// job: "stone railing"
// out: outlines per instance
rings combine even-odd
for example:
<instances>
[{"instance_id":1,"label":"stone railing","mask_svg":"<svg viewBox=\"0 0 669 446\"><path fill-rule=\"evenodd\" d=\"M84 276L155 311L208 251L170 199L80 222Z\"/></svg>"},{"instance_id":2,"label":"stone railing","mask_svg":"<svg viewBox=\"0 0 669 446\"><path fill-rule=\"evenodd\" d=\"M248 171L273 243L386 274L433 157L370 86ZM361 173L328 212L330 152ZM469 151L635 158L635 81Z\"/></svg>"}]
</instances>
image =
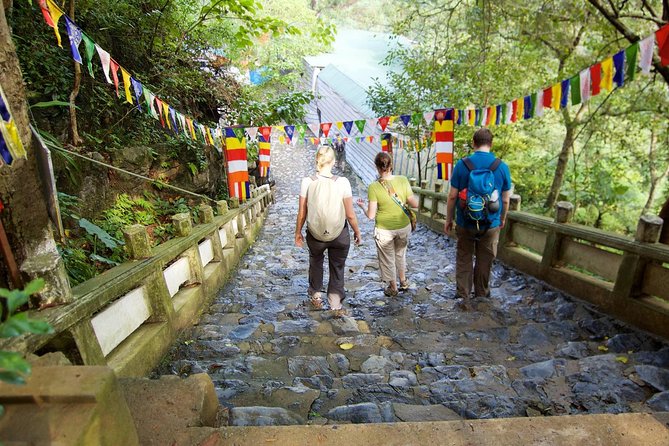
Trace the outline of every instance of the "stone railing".
<instances>
[{"instance_id":1,"label":"stone railing","mask_svg":"<svg viewBox=\"0 0 669 446\"><path fill-rule=\"evenodd\" d=\"M52 351L63 351L72 362L85 365L108 365L120 376L144 376L158 364L181 330L193 324L226 280L259 232L274 194L269 186L252 189L252 197L240 206L238 199L217 202L217 217L211 206L203 205L199 208L200 223L192 227L190 214L178 214L172 217L177 237L151 249L146 228L140 225L129 226L124 232L128 251L132 259L85 282L72 289L73 302L31 315L50 322L55 331L50 335L26 335L0 343L0 349L41 354Z\"/></svg>"},{"instance_id":2,"label":"stone railing","mask_svg":"<svg viewBox=\"0 0 669 446\"><path fill-rule=\"evenodd\" d=\"M533 276L567 293L597 305L600 309L623 320L669 339L669 246L657 243L663 222L659 217L647 216L640 218L634 239L577 224L571 223L574 206L567 202L558 202L555 219L520 211L520 197L513 194L506 226L502 231L498 252L498 258L508 265ZM435 191L412 186L419 199L418 220L437 232L443 232L447 197L441 184L435 184Z\"/></svg>"}]
</instances>

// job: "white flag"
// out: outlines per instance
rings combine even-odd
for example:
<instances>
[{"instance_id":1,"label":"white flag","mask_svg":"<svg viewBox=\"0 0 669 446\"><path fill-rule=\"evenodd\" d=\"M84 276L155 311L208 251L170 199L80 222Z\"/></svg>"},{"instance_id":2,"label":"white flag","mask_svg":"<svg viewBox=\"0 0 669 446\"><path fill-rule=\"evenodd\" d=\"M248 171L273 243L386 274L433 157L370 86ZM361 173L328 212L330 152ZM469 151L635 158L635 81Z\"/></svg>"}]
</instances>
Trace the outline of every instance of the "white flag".
<instances>
[{"instance_id":1,"label":"white flag","mask_svg":"<svg viewBox=\"0 0 669 446\"><path fill-rule=\"evenodd\" d=\"M106 79L109 84L114 83L110 77L110 65L111 59L109 53L96 44L95 45L96 49L99 55L104 74Z\"/></svg>"},{"instance_id":2,"label":"white flag","mask_svg":"<svg viewBox=\"0 0 669 446\"><path fill-rule=\"evenodd\" d=\"M580 86L581 102L584 103L590 99L591 95L591 77L590 68L582 70L579 74L580 82Z\"/></svg>"},{"instance_id":3,"label":"white flag","mask_svg":"<svg viewBox=\"0 0 669 446\"><path fill-rule=\"evenodd\" d=\"M640 66L643 74L650 74L650 69L652 65L653 55L655 43L655 35L653 34L640 41L639 45L640 51Z\"/></svg>"}]
</instances>

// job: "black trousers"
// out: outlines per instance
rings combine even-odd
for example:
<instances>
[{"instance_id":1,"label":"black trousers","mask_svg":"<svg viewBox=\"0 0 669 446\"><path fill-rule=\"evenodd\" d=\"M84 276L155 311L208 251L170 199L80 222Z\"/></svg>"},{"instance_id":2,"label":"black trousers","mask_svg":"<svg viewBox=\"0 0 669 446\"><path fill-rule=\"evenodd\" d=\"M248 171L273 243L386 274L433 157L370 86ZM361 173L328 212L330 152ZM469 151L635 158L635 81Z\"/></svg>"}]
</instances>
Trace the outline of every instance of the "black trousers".
<instances>
[{"instance_id":1,"label":"black trousers","mask_svg":"<svg viewBox=\"0 0 669 446\"><path fill-rule=\"evenodd\" d=\"M327 249L329 264L329 277L327 293L331 308L336 309L341 308L341 302L345 297L344 279L345 267L345 263L350 247L350 236L347 224L345 225L339 236L334 240L327 242L320 241L313 237L307 229L306 239L308 248L310 253L309 260L309 294L321 291L323 287L324 261L325 252Z\"/></svg>"}]
</instances>

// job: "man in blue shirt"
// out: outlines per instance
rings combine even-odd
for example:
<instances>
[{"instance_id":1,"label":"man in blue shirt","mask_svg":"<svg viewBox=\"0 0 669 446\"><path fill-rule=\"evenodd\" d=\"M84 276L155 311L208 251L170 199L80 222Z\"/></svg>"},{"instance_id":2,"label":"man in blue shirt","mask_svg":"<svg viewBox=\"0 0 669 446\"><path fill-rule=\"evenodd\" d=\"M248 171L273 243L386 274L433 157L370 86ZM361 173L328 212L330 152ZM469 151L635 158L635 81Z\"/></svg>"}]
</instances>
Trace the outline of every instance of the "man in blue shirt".
<instances>
[{"instance_id":1,"label":"man in blue shirt","mask_svg":"<svg viewBox=\"0 0 669 446\"><path fill-rule=\"evenodd\" d=\"M486 297L490 296L489 279L493 261L496 257L500 231L505 225L511 193L511 177L508 165L502 161L493 172L495 193L502 198L502 204L496 212L488 212L489 225L482 227L465 216L464 207L455 204L466 199L458 195L468 187L469 169L461 159L453 169L448 198L446 220L444 229L447 234L453 230L455 216L457 240L456 265L456 292L458 297L463 299L462 304L465 308L469 308L469 300L473 284L475 297ZM488 169L496 158L491 152L493 136L489 129L481 128L474 133L473 140L474 152L469 158L476 169ZM475 255L475 264L472 263Z\"/></svg>"}]
</instances>

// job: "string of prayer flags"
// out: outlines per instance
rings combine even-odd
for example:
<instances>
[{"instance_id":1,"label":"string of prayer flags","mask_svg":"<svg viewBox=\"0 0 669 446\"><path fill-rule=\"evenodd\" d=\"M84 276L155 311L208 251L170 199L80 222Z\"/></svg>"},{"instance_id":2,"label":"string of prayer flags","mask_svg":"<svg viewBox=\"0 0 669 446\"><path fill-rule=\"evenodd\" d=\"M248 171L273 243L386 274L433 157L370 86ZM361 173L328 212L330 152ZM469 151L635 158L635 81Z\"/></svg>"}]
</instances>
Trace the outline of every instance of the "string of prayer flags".
<instances>
[{"instance_id":1,"label":"string of prayer flags","mask_svg":"<svg viewBox=\"0 0 669 446\"><path fill-rule=\"evenodd\" d=\"M384 152L391 152L391 134L389 133L383 133L381 136L381 151Z\"/></svg>"},{"instance_id":2,"label":"string of prayer flags","mask_svg":"<svg viewBox=\"0 0 669 446\"><path fill-rule=\"evenodd\" d=\"M50 21L45 19L48 25L52 27L54 31L57 41L58 46L62 48L61 38L58 27L59 18L63 15L63 11L51 0L46 0L46 5L49 11Z\"/></svg>"},{"instance_id":3,"label":"string of prayer flags","mask_svg":"<svg viewBox=\"0 0 669 446\"><path fill-rule=\"evenodd\" d=\"M266 177L269 175L270 165L271 135L266 139L263 133L259 140L259 159L259 173L260 177Z\"/></svg>"},{"instance_id":4,"label":"string of prayer flags","mask_svg":"<svg viewBox=\"0 0 669 446\"><path fill-rule=\"evenodd\" d=\"M9 104L1 86L0 87L0 165L3 164L11 165L17 158L27 158L27 155L19 135L18 129L10 111Z\"/></svg>"},{"instance_id":5,"label":"string of prayer flags","mask_svg":"<svg viewBox=\"0 0 669 446\"><path fill-rule=\"evenodd\" d=\"M453 118L453 109L440 109L435 112L434 131L434 139L437 168L437 179L449 180L451 174L453 162L454 121Z\"/></svg>"},{"instance_id":6,"label":"string of prayer flags","mask_svg":"<svg viewBox=\"0 0 669 446\"><path fill-rule=\"evenodd\" d=\"M238 138L233 128L228 127L225 129L226 135L225 157L227 161L228 171L228 180L229 196L238 198L243 201L250 197L250 190L247 159L246 141L245 138Z\"/></svg>"}]
</instances>

